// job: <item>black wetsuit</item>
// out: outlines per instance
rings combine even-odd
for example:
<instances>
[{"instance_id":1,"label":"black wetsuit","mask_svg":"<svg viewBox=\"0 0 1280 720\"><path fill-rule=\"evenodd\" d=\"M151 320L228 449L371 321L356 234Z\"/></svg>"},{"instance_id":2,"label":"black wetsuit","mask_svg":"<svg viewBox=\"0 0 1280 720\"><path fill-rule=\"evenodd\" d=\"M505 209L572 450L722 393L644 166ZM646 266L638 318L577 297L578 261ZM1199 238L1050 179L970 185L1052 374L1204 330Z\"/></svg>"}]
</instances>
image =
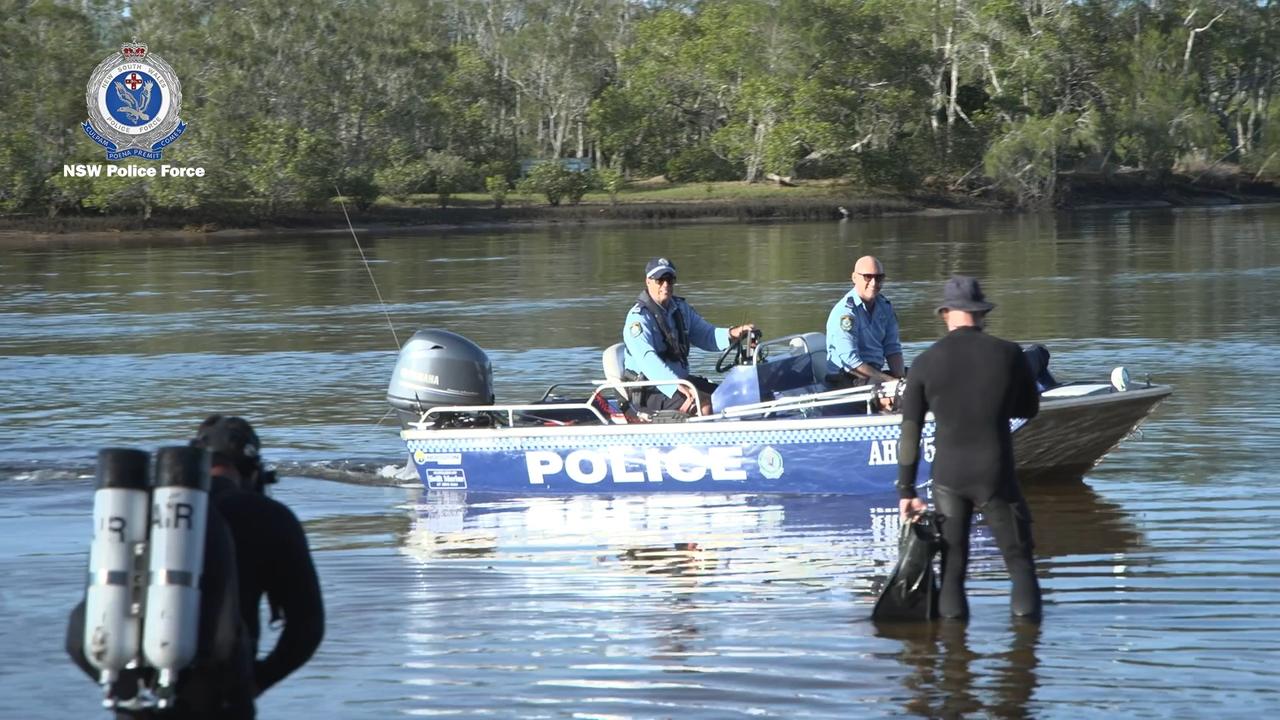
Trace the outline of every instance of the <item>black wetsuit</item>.
<instances>
[{"instance_id":1,"label":"black wetsuit","mask_svg":"<svg viewBox=\"0 0 1280 720\"><path fill-rule=\"evenodd\" d=\"M1041 605L1040 590L1035 574L1030 514L1016 479L1009 419L1034 417L1039 409L1039 397L1030 368L1019 346L986 334L976 327L961 327L949 333L916 358L910 370L903 399L903 418L899 454L899 493L902 498L916 497L914 482L919 460L920 435L926 411L933 410L936 424L933 475L934 500L942 522L942 580L938 611L945 617L966 617L968 612L964 589L972 514L975 508L983 513L1001 551L1013 584L1011 603L1015 615L1038 616Z\"/></svg>"},{"instance_id":2,"label":"black wetsuit","mask_svg":"<svg viewBox=\"0 0 1280 720\"><path fill-rule=\"evenodd\" d=\"M324 611L319 583L302 525L287 506L261 493L239 490L227 478L215 477L213 481L214 501L230 526L235 539L239 581L240 605L256 657L260 630L259 608L263 594L267 596L273 618L282 617L285 624L276 645L265 658L255 661L253 671L255 689L260 694L304 664L320 644L324 629Z\"/></svg>"}]
</instances>

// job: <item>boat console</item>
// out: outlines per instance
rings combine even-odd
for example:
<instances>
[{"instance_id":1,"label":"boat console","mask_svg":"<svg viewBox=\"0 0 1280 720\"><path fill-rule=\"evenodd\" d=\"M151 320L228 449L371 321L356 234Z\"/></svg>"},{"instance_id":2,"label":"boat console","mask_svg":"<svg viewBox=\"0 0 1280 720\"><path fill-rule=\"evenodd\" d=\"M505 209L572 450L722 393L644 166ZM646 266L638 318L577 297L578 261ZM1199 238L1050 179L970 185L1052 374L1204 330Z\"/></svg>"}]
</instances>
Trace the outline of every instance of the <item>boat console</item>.
<instances>
[{"instance_id":1,"label":"boat console","mask_svg":"<svg viewBox=\"0 0 1280 720\"><path fill-rule=\"evenodd\" d=\"M825 371L825 337L819 333L804 333L761 343L753 350L749 363L732 366L712 396L712 407L719 411L778 399L787 395L820 393L828 389L822 381Z\"/></svg>"}]
</instances>

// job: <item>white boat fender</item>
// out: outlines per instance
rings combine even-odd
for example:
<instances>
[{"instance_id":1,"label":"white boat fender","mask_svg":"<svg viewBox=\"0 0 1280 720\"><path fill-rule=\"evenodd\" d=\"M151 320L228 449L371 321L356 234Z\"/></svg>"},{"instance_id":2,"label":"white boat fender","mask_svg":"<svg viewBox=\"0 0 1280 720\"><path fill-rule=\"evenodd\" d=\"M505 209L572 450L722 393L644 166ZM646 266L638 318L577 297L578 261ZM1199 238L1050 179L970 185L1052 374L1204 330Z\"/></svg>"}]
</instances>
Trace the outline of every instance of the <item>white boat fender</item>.
<instances>
[{"instance_id":1,"label":"white boat fender","mask_svg":"<svg viewBox=\"0 0 1280 720\"><path fill-rule=\"evenodd\" d=\"M173 704L178 672L191 663L197 654L200 605L200 583L203 570L210 481L209 474L209 455L204 449L185 446L159 448L156 454L149 542L149 570L143 629L143 654L147 663L159 671L156 685L157 707L165 708Z\"/></svg>"},{"instance_id":2,"label":"white boat fender","mask_svg":"<svg viewBox=\"0 0 1280 720\"><path fill-rule=\"evenodd\" d=\"M148 534L149 454L140 450L121 448L106 448L99 451L96 472L93 514L93 536L90 549L86 592L83 643L86 660L99 671L99 681L109 694L112 684L123 669L137 666L140 651L144 545Z\"/></svg>"},{"instance_id":3,"label":"white boat fender","mask_svg":"<svg viewBox=\"0 0 1280 720\"><path fill-rule=\"evenodd\" d=\"M1122 366L1118 366L1112 370L1110 377L1110 382L1113 388L1119 392L1123 392L1128 389L1130 382L1130 376L1126 368Z\"/></svg>"}]
</instances>

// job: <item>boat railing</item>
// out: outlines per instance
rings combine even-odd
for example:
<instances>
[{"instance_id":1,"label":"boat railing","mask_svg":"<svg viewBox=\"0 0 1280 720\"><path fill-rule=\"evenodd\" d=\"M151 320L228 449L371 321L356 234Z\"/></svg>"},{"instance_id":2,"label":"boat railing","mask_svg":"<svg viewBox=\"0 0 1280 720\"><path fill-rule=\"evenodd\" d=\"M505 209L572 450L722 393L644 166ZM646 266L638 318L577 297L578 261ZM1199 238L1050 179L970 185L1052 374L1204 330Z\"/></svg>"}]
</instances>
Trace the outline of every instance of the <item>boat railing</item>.
<instances>
[{"instance_id":1,"label":"boat railing","mask_svg":"<svg viewBox=\"0 0 1280 720\"><path fill-rule=\"evenodd\" d=\"M588 402L580 402L563 403L498 404L481 406L472 405L454 406L439 406L431 408L421 414L419 422L410 424L419 429L425 429L433 425L432 419L447 414L471 415L492 414L505 414L508 425L515 426L515 417L535 416L540 412L559 410L588 411L602 424L609 424L609 420L599 410Z\"/></svg>"},{"instance_id":2,"label":"boat railing","mask_svg":"<svg viewBox=\"0 0 1280 720\"><path fill-rule=\"evenodd\" d=\"M721 419L740 419L746 417L796 411L812 408L835 406L865 401L869 404L884 392L876 386L869 385L788 397L736 406L714 414L697 418L691 418L688 422L703 422Z\"/></svg>"},{"instance_id":3,"label":"boat railing","mask_svg":"<svg viewBox=\"0 0 1280 720\"><path fill-rule=\"evenodd\" d=\"M696 387L687 379L654 381L647 380L629 381L592 381L595 387L592 393L585 401L556 403L550 402L478 405L437 406L422 412L417 423L410 424L418 429L425 429L435 424L433 420L445 414L464 415L502 414L506 416L508 426L514 426L516 417L535 417L544 420L546 411L566 410L571 411L588 411L601 424L607 425L612 423L595 403L597 397L609 390L621 391L637 387L652 387L675 384L687 389L691 395L697 395ZM552 385L543 396L544 400L550 398L554 389L568 384ZM701 416L701 407L696 407L696 416Z\"/></svg>"},{"instance_id":4,"label":"boat railing","mask_svg":"<svg viewBox=\"0 0 1280 720\"><path fill-rule=\"evenodd\" d=\"M687 379L679 379L669 380L637 380L631 381L593 380L597 387L588 399L587 403L593 403L596 397L608 390L614 390L625 397L625 391L633 388L656 387L668 385L677 385L685 389L688 397L696 397L698 392L696 387ZM695 417L702 417L701 403L694 403Z\"/></svg>"},{"instance_id":5,"label":"boat railing","mask_svg":"<svg viewBox=\"0 0 1280 720\"><path fill-rule=\"evenodd\" d=\"M567 411L586 412L602 425L614 424L596 403L597 398L611 390L621 392L633 388L675 384L685 388L691 393L697 393L695 386L686 379L655 381L646 380L628 381L593 380L594 389L586 400L581 402L545 402L557 386L552 386L543 396L543 402L510 404L440 406L431 408L421 414L418 422L410 424L418 429L430 428L443 415L472 415L496 414L505 415L507 426L515 426L517 417L531 417L547 422L546 411ZM887 392L883 386L868 385L781 398L736 406L720 412L704 415L699 406L686 422L707 422L719 420L737 420L754 417L862 402L867 402L869 415L873 401Z\"/></svg>"}]
</instances>

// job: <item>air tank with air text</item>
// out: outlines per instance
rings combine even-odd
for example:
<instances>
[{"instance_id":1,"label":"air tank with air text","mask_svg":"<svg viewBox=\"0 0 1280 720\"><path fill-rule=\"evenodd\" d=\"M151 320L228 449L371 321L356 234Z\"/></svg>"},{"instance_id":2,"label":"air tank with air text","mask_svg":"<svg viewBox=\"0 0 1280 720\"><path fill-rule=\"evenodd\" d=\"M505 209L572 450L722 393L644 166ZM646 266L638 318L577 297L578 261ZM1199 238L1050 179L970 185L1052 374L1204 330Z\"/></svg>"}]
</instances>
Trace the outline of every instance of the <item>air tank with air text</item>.
<instances>
[{"instance_id":1,"label":"air tank with air text","mask_svg":"<svg viewBox=\"0 0 1280 720\"><path fill-rule=\"evenodd\" d=\"M108 685L139 656L141 632L141 550L148 533L149 454L140 450L121 448L106 448L99 451L96 473L93 514L93 537L90 549L85 605L84 650L87 661L100 671L100 683Z\"/></svg>"},{"instance_id":2,"label":"air tank with air text","mask_svg":"<svg viewBox=\"0 0 1280 720\"><path fill-rule=\"evenodd\" d=\"M179 672L193 660L197 652L200 603L200 582L204 564L205 532L209 498L209 457L204 449L181 446L160 448L157 452L152 501L148 583L143 634L143 652L148 664L159 670L158 686L171 690Z\"/></svg>"}]
</instances>

